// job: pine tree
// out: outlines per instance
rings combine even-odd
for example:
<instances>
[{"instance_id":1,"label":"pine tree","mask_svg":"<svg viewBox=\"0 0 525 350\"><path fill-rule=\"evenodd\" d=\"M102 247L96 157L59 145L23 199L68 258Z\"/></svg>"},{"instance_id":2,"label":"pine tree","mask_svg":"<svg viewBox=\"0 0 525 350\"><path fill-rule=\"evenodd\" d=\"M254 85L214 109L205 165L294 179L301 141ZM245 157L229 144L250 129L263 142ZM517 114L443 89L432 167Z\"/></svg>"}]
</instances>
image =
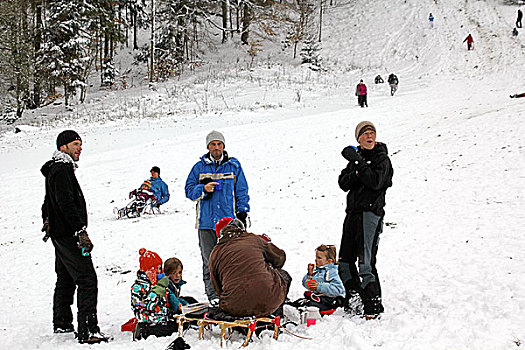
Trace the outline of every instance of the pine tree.
<instances>
[{"instance_id":1,"label":"pine tree","mask_svg":"<svg viewBox=\"0 0 525 350\"><path fill-rule=\"evenodd\" d=\"M75 0L64 1L58 0L52 0L49 5L49 15L42 52L44 52L43 61L44 66L50 77L50 87L52 92L58 86L62 86L64 90L65 104L69 104L70 97L76 95L77 89L78 88L86 85L86 76L85 71L89 70L89 63L93 61L89 55L89 50L90 44L93 38L90 32L86 31L89 14L95 13L95 9L87 1Z\"/></svg>"},{"instance_id":2,"label":"pine tree","mask_svg":"<svg viewBox=\"0 0 525 350\"><path fill-rule=\"evenodd\" d=\"M323 69L322 64L322 58L320 55L321 46L320 43L310 36L304 42L303 46L301 50L300 55L302 59L302 64L307 64L309 68L315 71L321 70Z\"/></svg>"},{"instance_id":3,"label":"pine tree","mask_svg":"<svg viewBox=\"0 0 525 350\"><path fill-rule=\"evenodd\" d=\"M0 91L1 96L11 96L10 100L6 101L8 105L14 104L16 107L16 118L20 118L31 98L31 94L30 90L32 82L33 62L33 48L31 34L31 29L30 4L29 0L19 0L17 1L4 1L0 2L0 30L3 34L0 38L0 50L2 59L0 59L0 80L6 83L0 84L3 87Z\"/></svg>"}]
</instances>

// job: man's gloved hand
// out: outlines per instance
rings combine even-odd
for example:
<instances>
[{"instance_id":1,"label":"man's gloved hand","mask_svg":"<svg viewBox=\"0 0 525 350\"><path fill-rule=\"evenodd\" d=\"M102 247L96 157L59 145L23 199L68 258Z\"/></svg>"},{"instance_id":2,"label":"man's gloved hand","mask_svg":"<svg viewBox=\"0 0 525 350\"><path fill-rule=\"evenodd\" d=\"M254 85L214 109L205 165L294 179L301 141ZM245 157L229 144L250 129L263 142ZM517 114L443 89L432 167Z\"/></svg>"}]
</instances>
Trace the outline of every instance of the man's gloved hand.
<instances>
[{"instance_id":1,"label":"man's gloved hand","mask_svg":"<svg viewBox=\"0 0 525 350\"><path fill-rule=\"evenodd\" d=\"M157 200L153 202L152 205L154 207L159 208L161 204L160 201Z\"/></svg>"},{"instance_id":2,"label":"man's gloved hand","mask_svg":"<svg viewBox=\"0 0 525 350\"><path fill-rule=\"evenodd\" d=\"M43 224L43 226L41 230L41 232L45 232L48 233L49 231L49 223L48 219L46 219Z\"/></svg>"},{"instance_id":3,"label":"man's gloved hand","mask_svg":"<svg viewBox=\"0 0 525 350\"><path fill-rule=\"evenodd\" d=\"M350 162L362 161L363 159L357 152L357 147L351 146L347 146L349 147L344 148L342 152L341 153L344 158Z\"/></svg>"},{"instance_id":4,"label":"man's gloved hand","mask_svg":"<svg viewBox=\"0 0 525 350\"><path fill-rule=\"evenodd\" d=\"M136 194L137 190L136 189L132 191L129 193L129 199L130 199Z\"/></svg>"},{"instance_id":5,"label":"man's gloved hand","mask_svg":"<svg viewBox=\"0 0 525 350\"><path fill-rule=\"evenodd\" d=\"M45 232L45 234L43 238L42 238L44 242L47 242L50 236L50 231L49 222L47 218L46 219L43 224L43 226L41 230L43 232Z\"/></svg>"},{"instance_id":6,"label":"man's gloved hand","mask_svg":"<svg viewBox=\"0 0 525 350\"><path fill-rule=\"evenodd\" d=\"M245 212L239 212L236 214L236 218L240 220L243 224L245 228L248 228L247 224L247 220L248 214Z\"/></svg>"},{"instance_id":7,"label":"man's gloved hand","mask_svg":"<svg viewBox=\"0 0 525 350\"><path fill-rule=\"evenodd\" d=\"M78 247L84 251L82 252L90 253L94 247L89 237L85 228L82 229L76 232L76 236L77 235L79 240L78 243Z\"/></svg>"}]
</instances>

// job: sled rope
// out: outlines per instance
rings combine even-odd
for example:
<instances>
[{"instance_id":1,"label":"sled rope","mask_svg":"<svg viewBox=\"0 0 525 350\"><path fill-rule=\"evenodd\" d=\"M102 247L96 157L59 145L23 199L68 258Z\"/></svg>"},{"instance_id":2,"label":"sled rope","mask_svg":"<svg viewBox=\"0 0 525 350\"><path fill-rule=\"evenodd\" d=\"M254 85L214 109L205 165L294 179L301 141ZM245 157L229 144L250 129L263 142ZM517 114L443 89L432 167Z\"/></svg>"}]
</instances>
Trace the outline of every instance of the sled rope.
<instances>
[{"instance_id":1,"label":"sled rope","mask_svg":"<svg viewBox=\"0 0 525 350\"><path fill-rule=\"evenodd\" d=\"M314 339L313 338L302 336L296 334L290 331L284 327L281 328L289 334L293 336L297 337L301 339L310 340Z\"/></svg>"}]
</instances>

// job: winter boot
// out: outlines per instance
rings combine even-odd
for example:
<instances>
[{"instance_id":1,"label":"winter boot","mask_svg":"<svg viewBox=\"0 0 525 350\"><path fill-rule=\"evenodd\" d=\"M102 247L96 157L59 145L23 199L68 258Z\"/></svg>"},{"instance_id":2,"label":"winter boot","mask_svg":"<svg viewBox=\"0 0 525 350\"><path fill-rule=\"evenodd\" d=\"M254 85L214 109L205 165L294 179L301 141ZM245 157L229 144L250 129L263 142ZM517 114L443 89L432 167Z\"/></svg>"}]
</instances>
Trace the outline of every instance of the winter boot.
<instances>
[{"instance_id":1,"label":"winter boot","mask_svg":"<svg viewBox=\"0 0 525 350\"><path fill-rule=\"evenodd\" d=\"M72 324L70 323L68 324L54 324L53 328L53 332L56 334L65 333L69 333L74 332L74 328Z\"/></svg>"},{"instance_id":2,"label":"winter boot","mask_svg":"<svg viewBox=\"0 0 525 350\"><path fill-rule=\"evenodd\" d=\"M344 309L346 313L354 315L358 315L363 314L363 311L364 307L362 299L360 295L357 291L353 290L349 291L348 290L346 297L345 296L346 301L344 305Z\"/></svg>"},{"instance_id":3,"label":"winter boot","mask_svg":"<svg viewBox=\"0 0 525 350\"><path fill-rule=\"evenodd\" d=\"M138 341L142 339L146 339L149 336L148 329L147 325L141 322L137 322L135 325L133 333L133 341Z\"/></svg>"},{"instance_id":4,"label":"winter boot","mask_svg":"<svg viewBox=\"0 0 525 350\"><path fill-rule=\"evenodd\" d=\"M363 305L364 303L364 317L369 320L378 318L380 314L384 312L384 308L382 304L381 294L378 282L375 281L370 283L365 287L364 292Z\"/></svg>"},{"instance_id":5,"label":"winter boot","mask_svg":"<svg viewBox=\"0 0 525 350\"><path fill-rule=\"evenodd\" d=\"M352 279L344 283L345 291L346 293L344 301L344 310L348 313L354 315L363 314L363 303L362 298L363 292L358 282Z\"/></svg>"},{"instance_id":6,"label":"winter boot","mask_svg":"<svg viewBox=\"0 0 525 350\"><path fill-rule=\"evenodd\" d=\"M109 337L100 332L99 328L96 314L86 316L78 316L78 322L79 320L77 337L80 344L95 344L109 341Z\"/></svg>"},{"instance_id":7,"label":"winter boot","mask_svg":"<svg viewBox=\"0 0 525 350\"><path fill-rule=\"evenodd\" d=\"M182 350L189 349L191 348L189 344L186 343L182 337L178 337L171 343L169 345L166 349L167 350Z\"/></svg>"}]
</instances>

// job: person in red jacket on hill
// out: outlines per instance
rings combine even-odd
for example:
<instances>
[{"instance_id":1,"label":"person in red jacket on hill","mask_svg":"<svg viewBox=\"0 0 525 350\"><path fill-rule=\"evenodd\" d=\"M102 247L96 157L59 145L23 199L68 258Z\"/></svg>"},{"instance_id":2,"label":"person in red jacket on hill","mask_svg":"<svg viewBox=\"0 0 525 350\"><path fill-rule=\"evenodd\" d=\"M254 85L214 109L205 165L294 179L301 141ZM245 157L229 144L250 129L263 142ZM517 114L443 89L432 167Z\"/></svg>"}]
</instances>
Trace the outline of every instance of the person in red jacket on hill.
<instances>
[{"instance_id":1,"label":"person in red jacket on hill","mask_svg":"<svg viewBox=\"0 0 525 350\"><path fill-rule=\"evenodd\" d=\"M367 100L367 88L362 79L361 79L359 84L357 85L355 94L358 98L358 104L362 107L364 107L366 104L366 107L368 107Z\"/></svg>"},{"instance_id":2,"label":"person in red jacket on hill","mask_svg":"<svg viewBox=\"0 0 525 350\"><path fill-rule=\"evenodd\" d=\"M473 48L473 43L474 41L470 33L468 35L463 41L464 43L466 40L467 44L467 48L468 50L472 50Z\"/></svg>"}]
</instances>

